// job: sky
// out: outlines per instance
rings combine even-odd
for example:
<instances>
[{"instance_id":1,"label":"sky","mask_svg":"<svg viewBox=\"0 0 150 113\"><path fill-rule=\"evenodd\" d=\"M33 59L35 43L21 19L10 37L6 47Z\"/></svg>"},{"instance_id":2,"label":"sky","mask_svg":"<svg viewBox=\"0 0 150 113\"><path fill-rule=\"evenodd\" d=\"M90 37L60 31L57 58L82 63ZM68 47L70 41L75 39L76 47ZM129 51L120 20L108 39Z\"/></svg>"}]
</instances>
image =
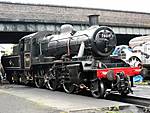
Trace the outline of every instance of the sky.
<instances>
[{"instance_id":1,"label":"sky","mask_svg":"<svg viewBox=\"0 0 150 113\"><path fill-rule=\"evenodd\" d=\"M11 2L16 3L25 3L42 4L47 4L60 5L71 6L88 7L93 8L110 9L117 10L130 11L141 12L145 12L150 13L150 0L0 0L1 1Z\"/></svg>"}]
</instances>

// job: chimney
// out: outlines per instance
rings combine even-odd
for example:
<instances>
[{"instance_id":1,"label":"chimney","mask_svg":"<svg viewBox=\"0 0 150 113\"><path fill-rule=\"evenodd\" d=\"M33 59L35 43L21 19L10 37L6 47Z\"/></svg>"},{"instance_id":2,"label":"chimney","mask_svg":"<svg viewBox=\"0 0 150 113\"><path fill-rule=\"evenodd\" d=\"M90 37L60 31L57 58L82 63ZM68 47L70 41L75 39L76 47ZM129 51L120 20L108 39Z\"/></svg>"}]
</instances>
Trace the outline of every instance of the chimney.
<instances>
[{"instance_id":1,"label":"chimney","mask_svg":"<svg viewBox=\"0 0 150 113\"><path fill-rule=\"evenodd\" d=\"M95 25L99 25L98 19L99 15L91 15L87 16L89 17L89 24L90 26Z\"/></svg>"}]
</instances>

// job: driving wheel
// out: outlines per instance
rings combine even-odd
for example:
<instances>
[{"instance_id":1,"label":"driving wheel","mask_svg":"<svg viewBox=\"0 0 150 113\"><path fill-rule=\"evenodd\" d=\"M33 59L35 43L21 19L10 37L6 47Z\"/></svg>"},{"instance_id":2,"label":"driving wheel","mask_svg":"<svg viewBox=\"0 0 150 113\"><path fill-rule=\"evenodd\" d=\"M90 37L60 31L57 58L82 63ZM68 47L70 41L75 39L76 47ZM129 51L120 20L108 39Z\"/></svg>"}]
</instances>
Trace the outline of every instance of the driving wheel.
<instances>
[{"instance_id":1,"label":"driving wheel","mask_svg":"<svg viewBox=\"0 0 150 113\"><path fill-rule=\"evenodd\" d=\"M58 85L58 83L56 71L55 69L50 69L50 70L47 75L46 78L46 88L52 90L56 90Z\"/></svg>"},{"instance_id":2,"label":"driving wheel","mask_svg":"<svg viewBox=\"0 0 150 113\"><path fill-rule=\"evenodd\" d=\"M75 90L75 86L70 80L66 80L65 82L64 80L63 87L64 91L67 93L73 93Z\"/></svg>"},{"instance_id":3,"label":"driving wheel","mask_svg":"<svg viewBox=\"0 0 150 113\"><path fill-rule=\"evenodd\" d=\"M36 75L35 78L35 84L37 88L42 88L44 85L44 81L43 77L44 75L44 71L43 70L39 70Z\"/></svg>"}]
</instances>

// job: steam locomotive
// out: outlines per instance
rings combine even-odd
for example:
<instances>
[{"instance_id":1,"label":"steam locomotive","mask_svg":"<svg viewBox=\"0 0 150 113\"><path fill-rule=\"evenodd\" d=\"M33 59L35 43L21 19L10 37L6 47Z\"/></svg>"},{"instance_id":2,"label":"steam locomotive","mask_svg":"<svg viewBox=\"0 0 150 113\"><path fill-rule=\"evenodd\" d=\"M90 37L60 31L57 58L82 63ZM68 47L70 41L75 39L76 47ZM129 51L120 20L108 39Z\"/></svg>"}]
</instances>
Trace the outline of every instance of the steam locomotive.
<instances>
[{"instance_id":1,"label":"steam locomotive","mask_svg":"<svg viewBox=\"0 0 150 113\"><path fill-rule=\"evenodd\" d=\"M51 32L45 31L34 33L24 37L19 40L19 44L13 48L13 55L5 56L2 57L2 64L6 73L7 79L10 83L21 83L28 84L32 82L34 83L36 87L41 88L45 86L51 90L56 90L61 87L63 88L66 93L71 93L78 92L84 90L90 91L92 95L96 98L104 98L107 94L116 92L125 95L132 92L129 81L129 76L135 76L141 73L141 69L138 67L130 67L128 64L121 60L113 58L110 56L113 51L115 47L117 42L116 37L114 33L110 27L94 25L85 30L81 31L75 31L71 25L62 25L60 34L56 34L52 35Z\"/></svg>"}]
</instances>

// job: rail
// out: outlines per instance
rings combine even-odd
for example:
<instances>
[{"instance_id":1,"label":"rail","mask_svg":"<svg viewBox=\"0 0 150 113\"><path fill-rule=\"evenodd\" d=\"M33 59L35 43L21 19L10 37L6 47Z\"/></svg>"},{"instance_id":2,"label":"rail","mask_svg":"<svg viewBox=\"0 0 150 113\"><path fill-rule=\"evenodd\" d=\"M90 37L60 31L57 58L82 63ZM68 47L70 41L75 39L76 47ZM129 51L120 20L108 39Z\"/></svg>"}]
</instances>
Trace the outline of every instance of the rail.
<instances>
[{"instance_id":1,"label":"rail","mask_svg":"<svg viewBox=\"0 0 150 113\"><path fill-rule=\"evenodd\" d=\"M116 94L112 94L110 95L109 95L105 98L108 100L110 100L122 102L126 103L133 104L137 107L143 110L144 112L149 113L150 113L150 99L148 98L139 97L131 96L123 96Z\"/></svg>"}]
</instances>

